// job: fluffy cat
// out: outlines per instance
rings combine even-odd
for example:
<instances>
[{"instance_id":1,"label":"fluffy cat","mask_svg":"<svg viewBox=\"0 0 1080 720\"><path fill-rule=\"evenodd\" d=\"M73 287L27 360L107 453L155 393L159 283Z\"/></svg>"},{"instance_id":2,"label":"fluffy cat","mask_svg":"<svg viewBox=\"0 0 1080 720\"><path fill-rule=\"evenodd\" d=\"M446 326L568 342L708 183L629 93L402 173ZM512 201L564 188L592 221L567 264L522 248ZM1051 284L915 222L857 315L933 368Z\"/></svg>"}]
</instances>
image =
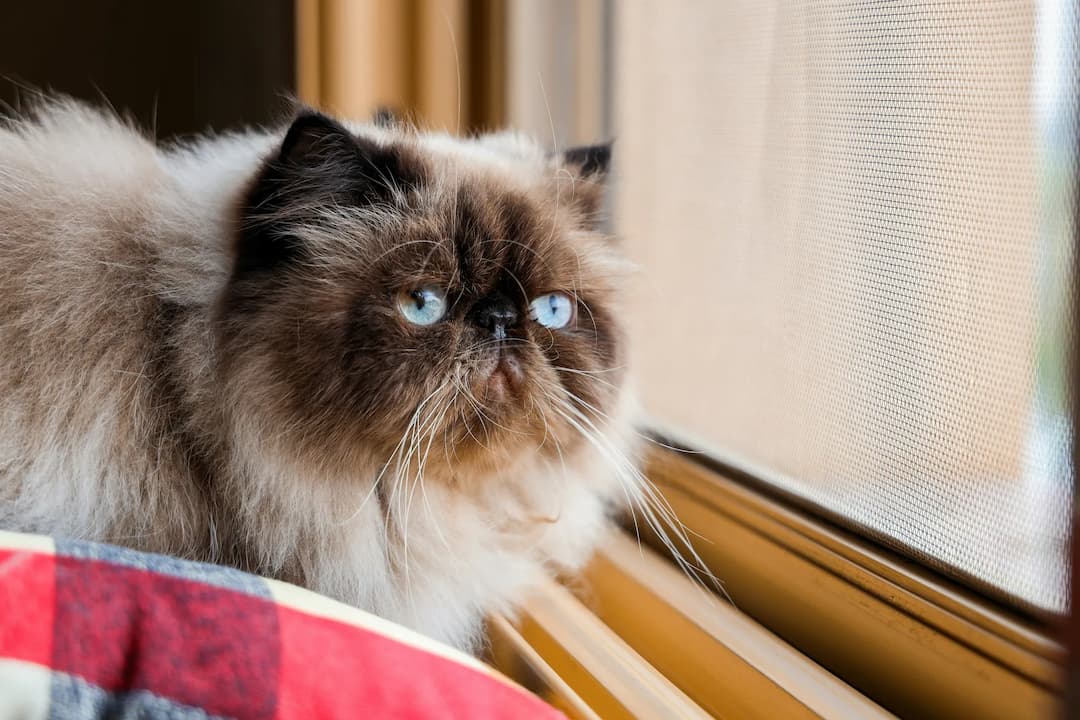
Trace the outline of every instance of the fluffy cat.
<instances>
[{"instance_id":1,"label":"fluffy cat","mask_svg":"<svg viewBox=\"0 0 1080 720\"><path fill-rule=\"evenodd\" d=\"M537 578L584 563L616 500L640 498L618 293L625 267L612 240L597 231L596 218L611 151L603 145L553 155L514 133L459 139L393 124L346 124L305 109L285 129L225 135L159 147L119 118L72 101L53 100L0 128L0 528L110 542L239 568L296 582L463 648L474 644L485 612L506 611Z\"/></svg>"}]
</instances>

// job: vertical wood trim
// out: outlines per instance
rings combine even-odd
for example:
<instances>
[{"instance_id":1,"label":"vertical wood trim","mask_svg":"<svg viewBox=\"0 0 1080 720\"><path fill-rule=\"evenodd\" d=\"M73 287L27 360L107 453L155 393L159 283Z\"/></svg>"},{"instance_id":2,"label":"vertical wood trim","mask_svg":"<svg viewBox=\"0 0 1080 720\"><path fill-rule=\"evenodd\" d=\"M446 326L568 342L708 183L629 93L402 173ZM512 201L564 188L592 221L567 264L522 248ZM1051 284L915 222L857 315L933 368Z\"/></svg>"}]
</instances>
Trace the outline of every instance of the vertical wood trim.
<instances>
[{"instance_id":1,"label":"vertical wood trim","mask_svg":"<svg viewBox=\"0 0 1080 720\"><path fill-rule=\"evenodd\" d=\"M468 49L470 41L465 0L419 0L418 6L416 55L418 60L416 106L425 125L455 133L460 132L469 125L467 97L469 97L471 70L468 63Z\"/></svg>"},{"instance_id":2,"label":"vertical wood trim","mask_svg":"<svg viewBox=\"0 0 1080 720\"><path fill-rule=\"evenodd\" d=\"M367 119L377 108L386 107L413 116L421 125L457 133L501 126L506 120L509 81L506 66L508 58L507 30L509 13L504 0L295 0L297 95L302 102L354 119ZM539 52L540 46L535 43L530 53Z\"/></svg>"},{"instance_id":3,"label":"vertical wood trim","mask_svg":"<svg viewBox=\"0 0 1080 720\"><path fill-rule=\"evenodd\" d=\"M409 33L412 23L413 3L396 0L376 0L374 24L368 31L374 50L370 80L373 88L373 97L359 119L367 119L378 109L384 107L399 113L407 111L413 103L412 72L415 61Z\"/></svg>"},{"instance_id":4,"label":"vertical wood trim","mask_svg":"<svg viewBox=\"0 0 1080 720\"><path fill-rule=\"evenodd\" d=\"M506 58L506 81L508 120L510 124L536 137L544 143L551 143L554 130L543 99L551 79L546 69L551 7L546 3L538 3L525 0L507 0L507 44L510 49ZM548 77L542 90L541 77Z\"/></svg>"},{"instance_id":5,"label":"vertical wood trim","mask_svg":"<svg viewBox=\"0 0 1080 720\"><path fill-rule=\"evenodd\" d=\"M609 8L606 0L550 0L546 2L531 2L527 0L509 0L507 7L507 32L509 51L507 58L507 105L511 124L533 135L546 144L559 147L596 140L605 134L605 77L607 58L607 27Z\"/></svg>"},{"instance_id":6,"label":"vertical wood trim","mask_svg":"<svg viewBox=\"0 0 1080 720\"><path fill-rule=\"evenodd\" d=\"M328 111L353 119L369 119L377 108L385 106L400 110L410 105L409 80L410 65L407 39L409 3L374 0L319 0L319 105Z\"/></svg>"},{"instance_id":7,"label":"vertical wood trim","mask_svg":"<svg viewBox=\"0 0 1080 720\"><path fill-rule=\"evenodd\" d=\"M575 93L577 142L588 142L601 139L604 132L604 106L605 34L604 30L605 16L605 0L579 0L576 9L576 74Z\"/></svg>"},{"instance_id":8,"label":"vertical wood trim","mask_svg":"<svg viewBox=\"0 0 1080 720\"><path fill-rule=\"evenodd\" d=\"M376 42L377 0L322 0L320 18L320 105L328 111L348 117L365 117L376 104Z\"/></svg>"},{"instance_id":9,"label":"vertical wood trim","mask_svg":"<svg viewBox=\"0 0 1080 720\"><path fill-rule=\"evenodd\" d=\"M320 73L321 68L319 31L320 25L321 0L295 0L296 85L298 100L312 106L319 106L321 98Z\"/></svg>"},{"instance_id":10,"label":"vertical wood trim","mask_svg":"<svg viewBox=\"0 0 1080 720\"><path fill-rule=\"evenodd\" d=\"M469 64L473 81L470 106L471 124L475 129L495 129L505 125L507 116L507 67L509 47L507 41L507 3L503 0L474 0L474 4L470 5L469 32L472 40L469 44Z\"/></svg>"}]
</instances>

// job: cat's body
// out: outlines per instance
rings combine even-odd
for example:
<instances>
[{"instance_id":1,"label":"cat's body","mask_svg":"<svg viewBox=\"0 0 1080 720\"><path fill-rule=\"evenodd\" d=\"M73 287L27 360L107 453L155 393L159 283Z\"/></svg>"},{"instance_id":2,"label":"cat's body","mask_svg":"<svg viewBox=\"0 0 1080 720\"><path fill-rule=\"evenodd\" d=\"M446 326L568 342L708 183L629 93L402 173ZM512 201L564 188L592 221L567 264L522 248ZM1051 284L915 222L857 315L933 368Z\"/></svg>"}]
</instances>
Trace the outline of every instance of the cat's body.
<instances>
[{"instance_id":1,"label":"cat's body","mask_svg":"<svg viewBox=\"0 0 1080 720\"><path fill-rule=\"evenodd\" d=\"M618 329L611 316L620 263L608 240L591 231L596 158L590 152L556 162L512 135L465 141L398 128L350 126L351 150L341 125L310 113L286 130L213 137L184 147L160 148L121 121L73 103L59 102L0 130L0 528L104 541L239 567L297 582L460 646L471 645L484 612L509 610L525 588L543 575L584 562L613 502L623 497L634 450ZM523 316L533 295L563 288L581 303L582 315L563 331L536 326ZM401 301L392 288L446 287L447 319L428 328L403 322ZM513 296L521 287L511 325L496 325L486 298Z\"/></svg>"}]
</instances>

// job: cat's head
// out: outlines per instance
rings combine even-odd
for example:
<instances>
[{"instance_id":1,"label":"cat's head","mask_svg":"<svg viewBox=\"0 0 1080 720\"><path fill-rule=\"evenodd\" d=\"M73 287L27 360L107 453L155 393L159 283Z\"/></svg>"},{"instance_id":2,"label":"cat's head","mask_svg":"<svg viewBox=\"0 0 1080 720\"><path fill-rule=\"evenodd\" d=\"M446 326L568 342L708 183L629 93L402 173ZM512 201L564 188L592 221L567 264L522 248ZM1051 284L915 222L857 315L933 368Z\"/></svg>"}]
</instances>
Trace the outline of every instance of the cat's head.
<instances>
[{"instance_id":1,"label":"cat's head","mask_svg":"<svg viewBox=\"0 0 1080 720\"><path fill-rule=\"evenodd\" d=\"M232 278L220 312L221 357L233 404L242 405L249 431L330 466L423 464L425 474L451 479L473 478L511 467L520 456L539 453L556 461L601 427L621 399L625 362L618 296L624 266L611 239L598 231L597 218L610 157L608 144L550 153L516 135L502 134L463 139L424 134L398 125L348 127L310 110L298 116L253 181L240 208Z\"/></svg>"}]
</instances>

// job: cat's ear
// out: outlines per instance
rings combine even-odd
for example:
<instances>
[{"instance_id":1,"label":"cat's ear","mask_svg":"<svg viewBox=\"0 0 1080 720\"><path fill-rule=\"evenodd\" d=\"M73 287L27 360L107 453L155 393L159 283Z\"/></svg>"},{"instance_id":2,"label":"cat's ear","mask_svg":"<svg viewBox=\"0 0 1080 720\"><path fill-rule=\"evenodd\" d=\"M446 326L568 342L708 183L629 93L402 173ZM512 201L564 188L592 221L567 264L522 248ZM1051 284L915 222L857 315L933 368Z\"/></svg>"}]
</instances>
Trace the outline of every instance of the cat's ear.
<instances>
[{"instance_id":1,"label":"cat's ear","mask_svg":"<svg viewBox=\"0 0 1080 720\"><path fill-rule=\"evenodd\" d=\"M275 193L284 189L283 201L302 199L308 208L318 202L332 202L338 205L360 205L389 200L393 193L415 186L418 181L419 166L404 148L380 145L371 139L355 135L335 120L315 111L306 111L294 120L279 149L277 160L268 164L263 178L274 186Z\"/></svg>"},{"instance_id":2,"label":"cat's ear","mask_svg":"<svg viewBox=\"0 0 1080 720\"><path fill-rule=\"evenodd\" d=\"M558 165L561 173L569 174L572 179L573 202L580 212L583 224L592 230L599 225L599 214L603 203L612 155L612 142L574 147L560 152Z\"/></svg>"},{"instance_id":3,"label":"cat's ear","mask_svg":"<svg viewBox=\"0 0 1080 720\"><path fill-rule=\"evenodd\" d=\"M280 144L265 161L248 194L242 212L236 267L238 273L270 269L298 256L303 249L295 231L299 225L321 222L325 208L359 207L392 202L395 196L419 183L419 165L400 148L379 145L371 139L357 136L335 120L314 110L305 110L294 119Z\"/></svg>"},{"instance_id":4,"label":"cat's ear","mask_svg":"<svg viewBox=\"0 0 1080 720\"><path fill-rule=\"evenodd\" d=\"M563 166L567 168L575 178L588 179L594 181L603 181L608 175L611 161L613 141L605 143L574 147L563 151L562 156Z\"/></svg>"},{"instance_id":5,"label":"cat's ear","mask_svg":"<svg viewBox=\"0 0 1080 720\"><path fill-rule=\"evenodd\" d=\"M294 119L278 149L276 163L281 174L285 174L289 171L320 170L332 170L335 163L346 171L349 163L355 161L358 150L354 136L343 126L331 118L313 110L305 110Z\"/></svg>"}]
</instances>

